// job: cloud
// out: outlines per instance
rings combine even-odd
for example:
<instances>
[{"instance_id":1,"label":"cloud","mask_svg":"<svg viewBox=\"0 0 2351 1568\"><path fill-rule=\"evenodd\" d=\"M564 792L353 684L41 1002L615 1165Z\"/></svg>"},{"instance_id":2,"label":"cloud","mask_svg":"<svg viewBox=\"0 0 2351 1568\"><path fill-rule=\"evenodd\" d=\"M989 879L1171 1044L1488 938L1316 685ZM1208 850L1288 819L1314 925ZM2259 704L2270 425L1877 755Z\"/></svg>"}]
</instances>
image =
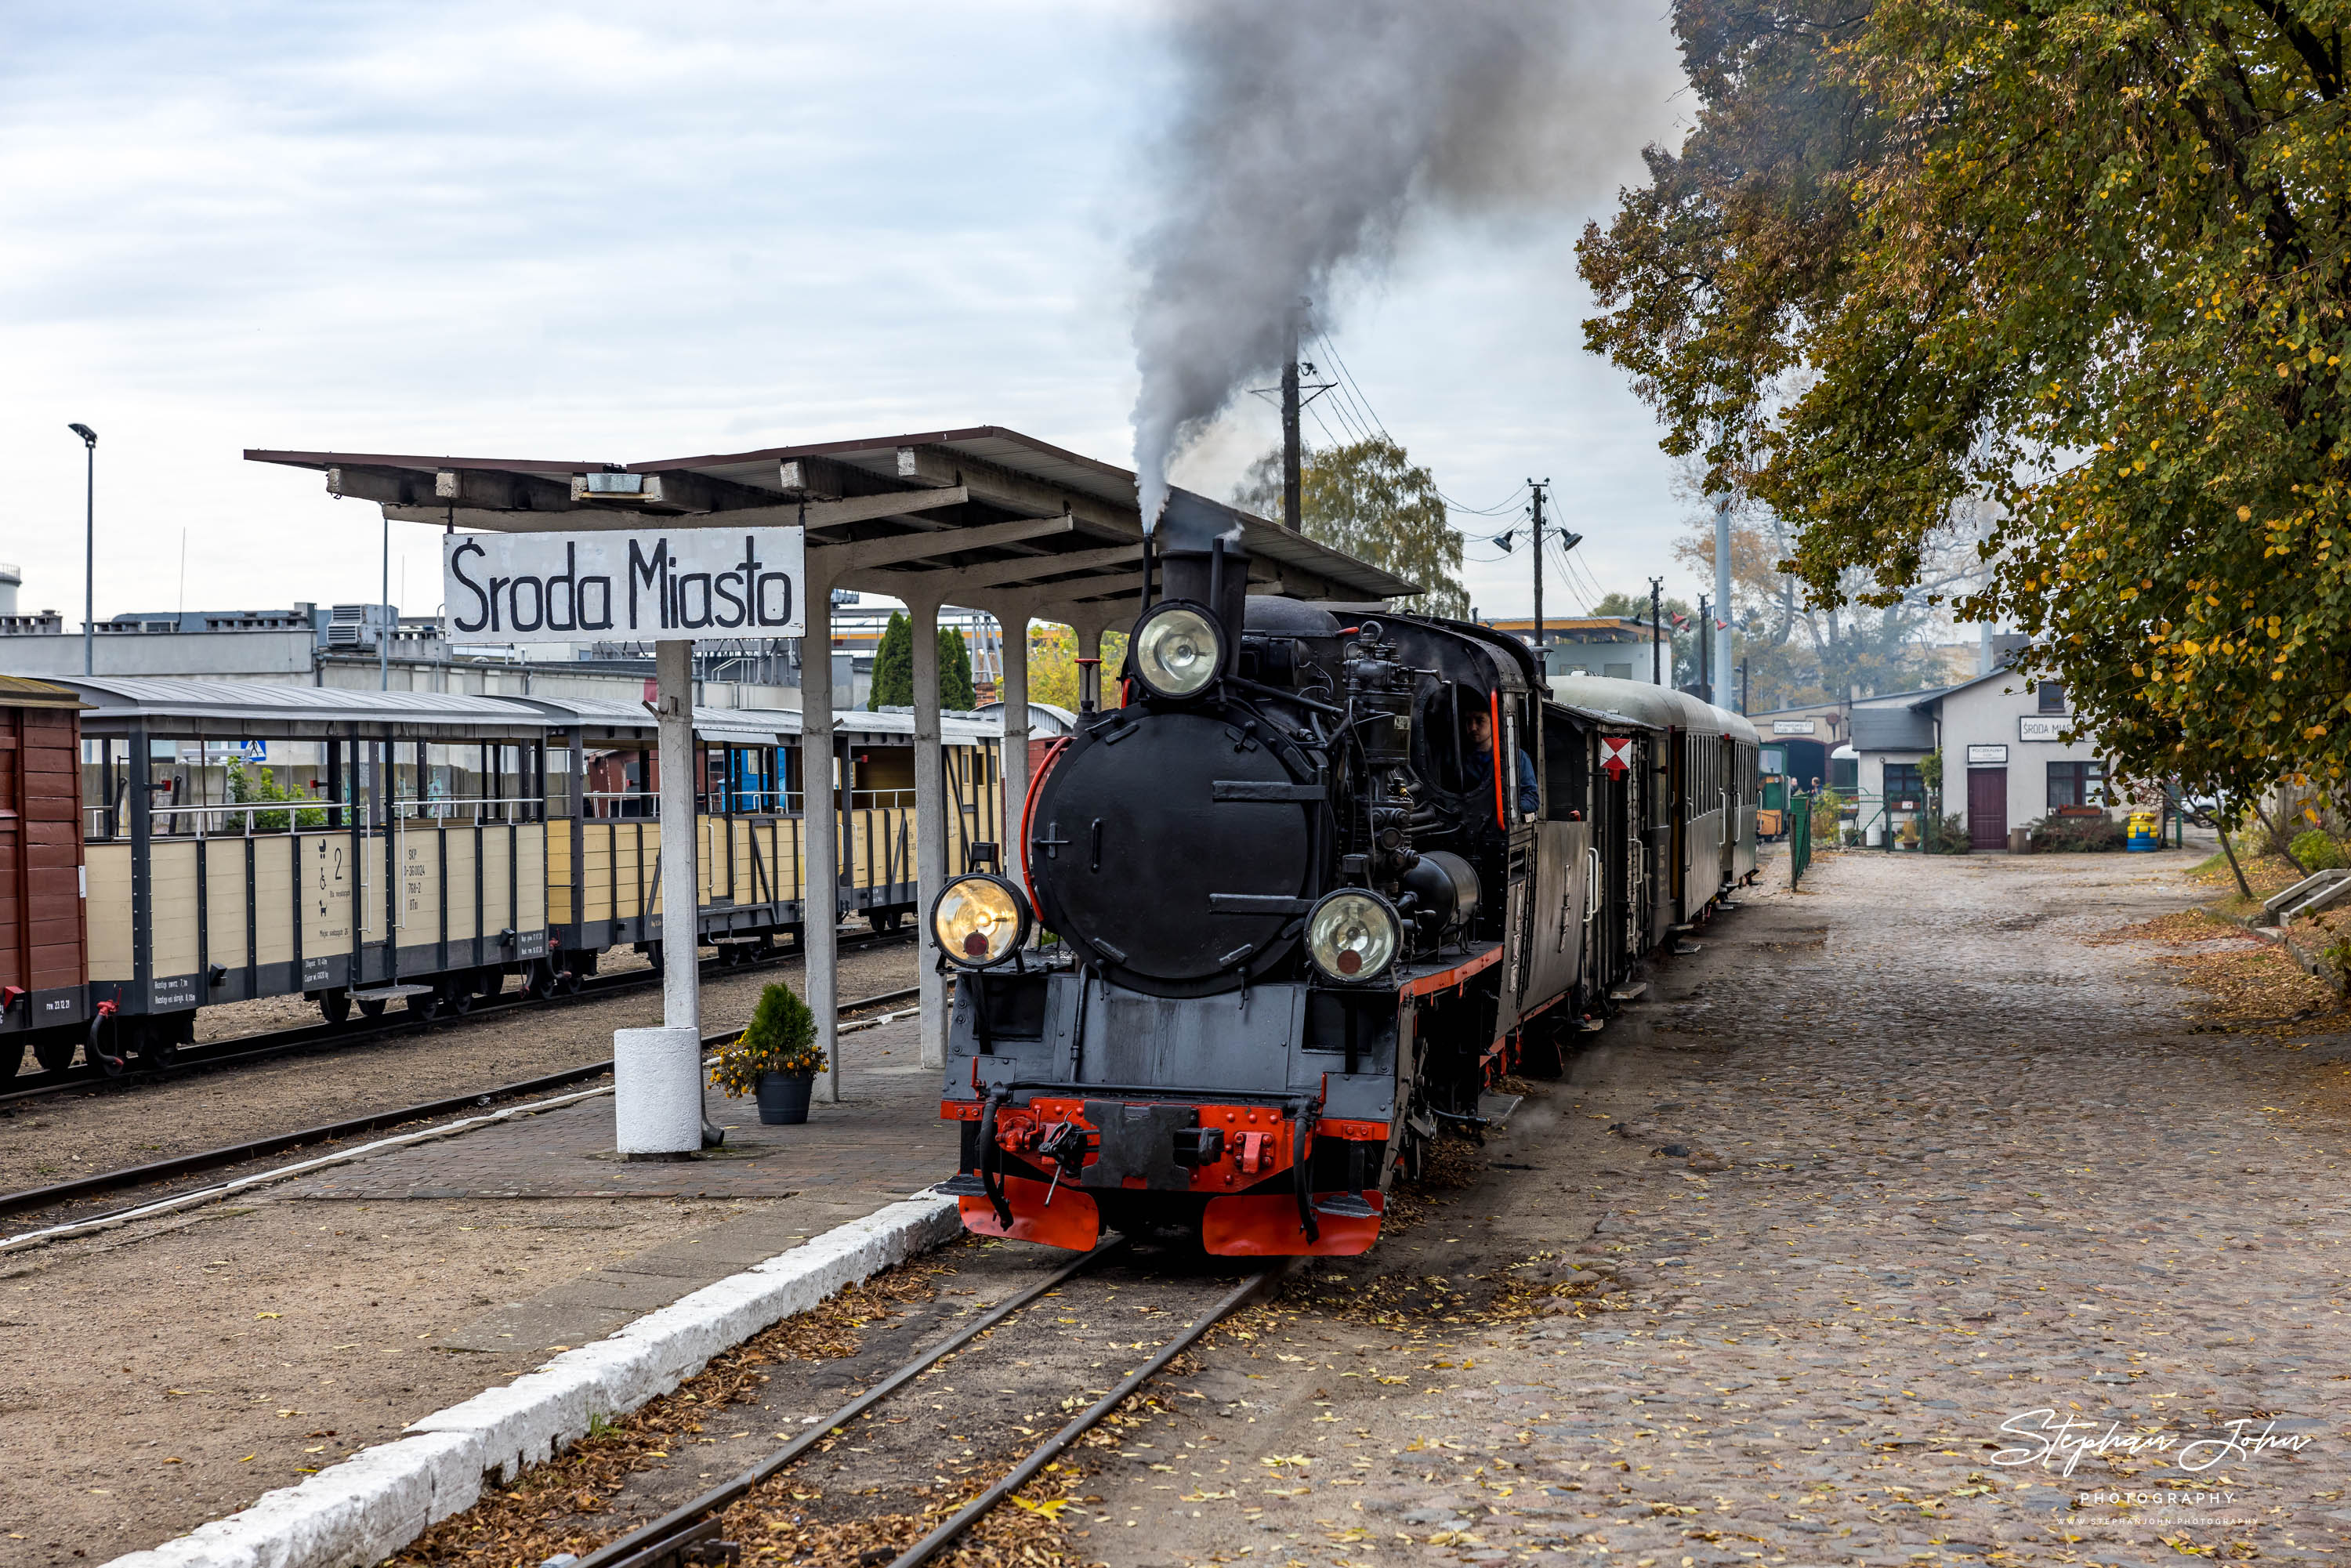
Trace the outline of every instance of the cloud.
<instances>
[{"instance_id":1,"label":"cloud","mask_svg":"<svg viewBox=\"0 0 2351 1568\"><path fill-rule=\"evenodd\" d=\"M378 570L374 508L328 501L317 477L242 463L246 445L622 460L988 420L1112 459L1129 450L1131 239L1149 219L1139 161L1168 67L1153 12L1117 3L710 5L510 4L19 5L0 26L0 451L12 477L0 504L0 559L25 566L27 603L78 611L82 458L67 420L99 428L99 614L175 602L181 529L189 533L188 605L251 606L371 597ZM1564 248L1576 212L1498 237L1502 258L1449 241L1417 246L1343 340L1393 427L1452 489L1473 496L1586 428L1635 453L1653 438L1611 375L1551 377L1576 354ZM418 609L438 554L427 532L394 530ZM1434 343L1379 342L1391 329L1436 335ZM1530 436L1524 455L1493 435L1513 426ZM1669 506L1659 458L1652 509Z\"/></svg>"}]
</instances>

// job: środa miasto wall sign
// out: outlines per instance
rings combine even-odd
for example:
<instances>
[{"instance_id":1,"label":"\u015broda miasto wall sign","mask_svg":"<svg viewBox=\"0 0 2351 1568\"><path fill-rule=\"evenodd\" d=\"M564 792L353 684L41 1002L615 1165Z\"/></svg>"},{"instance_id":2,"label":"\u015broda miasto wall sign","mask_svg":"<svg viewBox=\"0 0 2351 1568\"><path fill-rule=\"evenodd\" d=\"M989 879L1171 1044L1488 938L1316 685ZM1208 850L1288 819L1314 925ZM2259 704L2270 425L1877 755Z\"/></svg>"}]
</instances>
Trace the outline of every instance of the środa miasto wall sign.
<instances>
[{"instance_id":1,"label":"\u015broda miasto wall sign","mask_svg":"<svg viewBox=\"0 0 2351 1568\"><path fill-rule=\"evenodd\" d=\"M650 641L697 636L792 637L803 632L804 532L790 527L739 529L712 528L625 531L450 534L444 537L444 602L453 632L463 637L506 643Z\"/></svg>"}]
</instances>

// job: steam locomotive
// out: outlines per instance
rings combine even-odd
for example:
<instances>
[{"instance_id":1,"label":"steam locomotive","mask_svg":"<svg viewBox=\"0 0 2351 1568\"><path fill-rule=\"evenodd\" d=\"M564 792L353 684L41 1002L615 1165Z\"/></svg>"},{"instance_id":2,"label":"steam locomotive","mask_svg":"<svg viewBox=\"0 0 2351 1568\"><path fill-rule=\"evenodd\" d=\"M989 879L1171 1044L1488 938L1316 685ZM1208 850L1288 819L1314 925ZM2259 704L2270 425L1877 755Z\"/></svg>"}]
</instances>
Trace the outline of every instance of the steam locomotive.
<instances>
[{"instance_id":1,"label":"steam locomotive","mask_svg":"<svg viewBox=\"0 0 2351 1568\"><path fill-rule=\"evenodd\" d=\"M1755 867L1756 731L1740 716L1656 685L1577 676L1546 691L1531 653L1514 638L1464 622L1386 612L1347 617L1290 598L1247 595L1236 514L1179 491L1157 528L1162 592L1146 591L1127 652L1127 706L1090 714L1041 766L1024 806L1026 885L984 873L951 881L931 908L931 938L957 969L941 1114L961 1124L961 1169L946 1182L972 1231L1081 1249L1102 1232L1192 1231L1209 1253L1357 1255L1375 1243L1393 1176L1416 1173L1444 1129L1482 1126L1504 1074L1558 1075L1571 1043L1638 988L1633 974L1652 951L1686 933Z\"/></svg>"}]
</instances>

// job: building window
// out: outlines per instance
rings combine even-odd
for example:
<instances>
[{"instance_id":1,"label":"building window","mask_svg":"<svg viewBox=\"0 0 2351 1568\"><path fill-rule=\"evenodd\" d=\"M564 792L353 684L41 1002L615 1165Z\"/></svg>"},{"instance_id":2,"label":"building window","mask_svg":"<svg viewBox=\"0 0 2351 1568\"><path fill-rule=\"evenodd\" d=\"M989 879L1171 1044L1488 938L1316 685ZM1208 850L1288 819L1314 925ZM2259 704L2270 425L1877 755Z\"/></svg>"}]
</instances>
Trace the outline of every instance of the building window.
<instances>
[{"instance_id":1,"label":"building window","mask_svg":"<svg viewBox=\"0 0 2351 1568\"><path fill-rule=\"evenodd\" d=\"M1886 763L1884 768L1884 796L1886 805L1892 809L1911 810L1924 809L1926 795L1920 767L1915 763Z\"/></svg>"},{"instance_id":2,"label":"building window","mask_svg":"<svg viewBox=\"0 0 2351 1568\"><path fill-rule=\"evenodd\" d=\"M2062 682L2045 680L2038 683L2038 712L2044 715L2063 715L2067 713L2065 688Z\"/></svg>"},{"instance_id":3,"label":"building window","mask_svg":"<svg viewBox=\"0 0 2351 1568\"><path fill-rule=\"evenodd\" d=\"M2048 805L2051 810L2070 807L2101 806L2105 804L2105 773L2103 760L2053 761L2048 763Z\"/></svg>"}]
</instances>

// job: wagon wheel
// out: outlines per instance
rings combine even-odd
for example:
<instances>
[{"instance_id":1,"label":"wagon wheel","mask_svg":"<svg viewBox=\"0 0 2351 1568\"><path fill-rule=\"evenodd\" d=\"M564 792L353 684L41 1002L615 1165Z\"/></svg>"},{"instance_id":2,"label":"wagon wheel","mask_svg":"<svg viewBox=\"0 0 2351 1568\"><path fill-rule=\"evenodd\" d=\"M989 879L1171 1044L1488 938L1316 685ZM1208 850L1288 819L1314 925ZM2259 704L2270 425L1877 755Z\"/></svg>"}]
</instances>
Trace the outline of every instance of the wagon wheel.
<instances>
[{"instance_id":1,"label":"wagon wheel","mask_svg":"<svg viewBox=\"0 0 2351 1568\"><path fill-rule=\"evenodd\" d=\"M361 1015L368 1019L377 1019L381 1017L386 1009L386 999L381 998L360 998L356 999L358 1008Z\"/></svg>"},{"instance_id":2,"label":"wagon wheel","mask_svg":"<svg viewBox=\"0 0 2351 1568\"><path fill-rule=\"evenodd\" d=\"M559 972L546 959L533 962L524 972L524 995L533 1000L545 1001L554 995L559 983Z\"/></svg>"},{"instance_id":3,"label":"wagon wheel","mask_svg":"<svg viewBox=\"0 0 2351 1568\"><path fill-rule=\"evenodd\" d=\"M351 1009L351 999L347 990L334 989L319 993L317 999L324 1020L330 1025L340 1025L349 1018Z\"/></svg>"},{"instance_id":4,"label":"wagon wheel","mask_svg":"<svg viewBox=\"0 0 2351 1568\"><path fill-rule=\"evenodd\" d=\"M131 1046L134 1052L146 1066L157 1069L169 1067L177 1060L178 1048L193 1043L196 1014L193 1009L150 1018L142 1029L132 1038Z\"/></svg>"},{"instance_id":5,"label":"wagon wheel","mask_svg":"<svg viewBox=\"0 0 2351 1568\"><path fill-rule=\"evenodd\" d=\"M472 980L462 976L446 982L439 994L443 1009L460 1017L471 1011L475 998Z\"/></svg>"},{"instance_id":6,"label":"wagon wheel","mask_svg":"<svg viewBox=\"0 0 2351 1568\"><path fill-rule=\"evenodd\" d=\"M442 1009L444 998L438 990L426 990L410 994L405 999L405 1009L410 1016L421 1020L429 1020L438 1016Z\"/></svg>"},{"instance_id":7,"label":"wagon wheel","mask_svg":"<svg viewBox=\"0 0 2351 1568\"><path fill-rule=\"evenodd\" d=\"M78 1042L77 1035L69 1030L47 1031L34 1040L33 1050L37 1063L43 1070L54 1072L63 1071L70 1065Z\"/></svg>"},{"instance_id":8,"label":"wagon wheel","mask_svg":"<svg viewBox=\"0 0 2351 1568\"><path fill-rule=\"evenodd\" d=\"M119 1051L119 1029L110 1029L105 1018L91 1019L84 1040L85 1057L88 1063L107 1077L119 1077L126 1071L127 1061Z\"/></svg>"},{"instance_id":9,"label":"wagon wheel","mask_svg":"<svg viewBox=\"0 0 2351 1568\"><path fill-rule=\"evenodd\" d=\"M20 1035L0 1042L0 1085L13 1079L21 1071L25 1048L25 1039Z\"/></svg>"},{"instance_id":10,"label":"wagon wheel","mask_svg":"<svg viewBox=\"0 0 2351 1568\"><path fill-rule=\"evenodd\" d=\"M559 977L562 990L568 995L576 995L582 989L583 978L580 971L574 968L565 968Z\"/></svg>"}]
</instances>

